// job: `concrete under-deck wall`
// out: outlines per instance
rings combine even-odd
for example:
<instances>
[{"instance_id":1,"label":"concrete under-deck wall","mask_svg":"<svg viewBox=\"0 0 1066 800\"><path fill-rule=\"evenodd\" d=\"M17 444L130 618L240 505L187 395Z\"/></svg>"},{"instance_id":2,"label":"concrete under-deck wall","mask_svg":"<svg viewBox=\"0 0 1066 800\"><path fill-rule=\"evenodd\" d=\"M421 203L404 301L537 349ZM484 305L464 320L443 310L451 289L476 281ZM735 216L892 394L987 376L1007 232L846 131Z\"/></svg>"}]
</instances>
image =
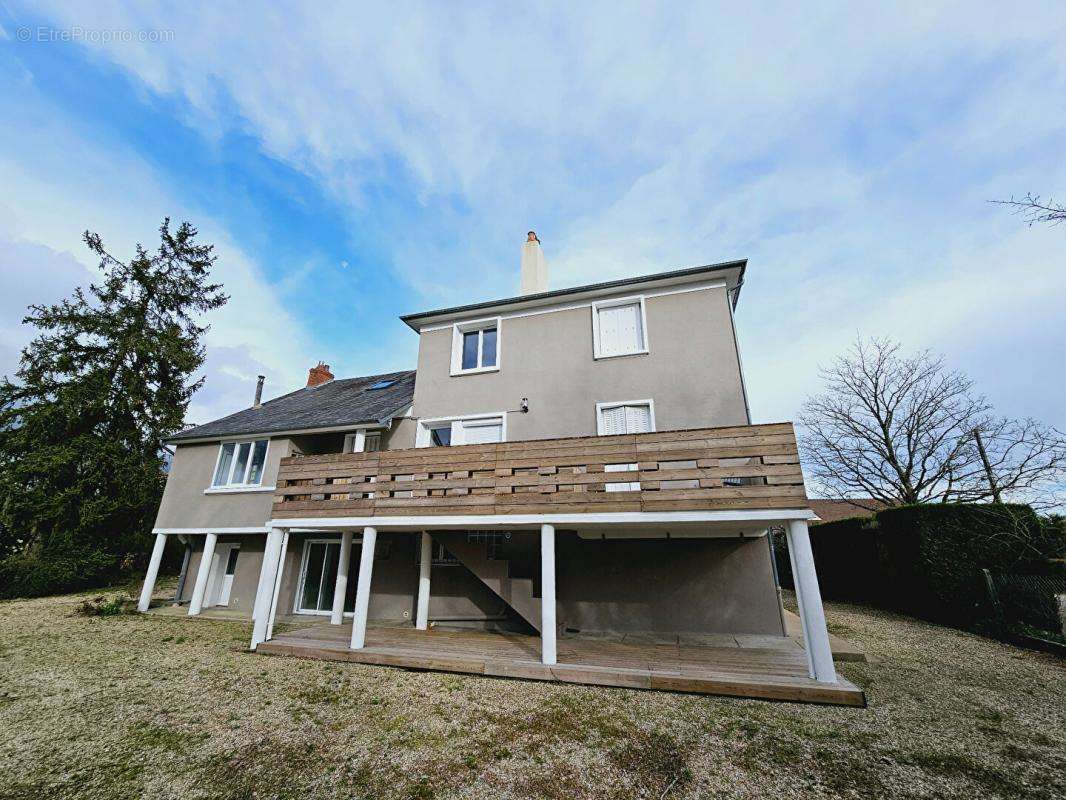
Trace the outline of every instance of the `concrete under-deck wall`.
<instances>
[{"instance_id":1,"label":"concrete under-deck wall","mask_svg":"<svg viewBox=\"0 0 1066 800\"><path fill-rule=\"evenodd\" d=\"M557 532L557 591L558 619L565 627L586 632L660 632L784 634L766 538L654 539L582 539L572 531ZM379 532L379 552L387 547L389 555L374 562L369 618L375 620L414 619L418 573L417 551L419 534ZM462 565L433 566L430 621L475 625L507 615L508 606ZM265 535L220 536L219 543L241 542L229 608L251 615L265 542ZM293 614L305 542L309 539L340 539L337 533L291 533L277 608L279 614ZM539 533L515 532L500 554L511 560L512 575L527 574L535 579L539 595ZM182 601L190 600L205 537L197 536ZM356 581L359 544L355 544L350 581Z\"/></svg>"},{"instance_id":2,"label":"concrete under-deck wall","mask_svg":"<svg viewBox=\"0 0 1066 800\"><path fill-rule=\"evenodd\" d=\"M557 533L556 554L558 619L567 627L583 631L636 632L744 633L781 635L785 634L766 538L650 539L582 539L572 532Z\"/></svg>"}]
</instances>

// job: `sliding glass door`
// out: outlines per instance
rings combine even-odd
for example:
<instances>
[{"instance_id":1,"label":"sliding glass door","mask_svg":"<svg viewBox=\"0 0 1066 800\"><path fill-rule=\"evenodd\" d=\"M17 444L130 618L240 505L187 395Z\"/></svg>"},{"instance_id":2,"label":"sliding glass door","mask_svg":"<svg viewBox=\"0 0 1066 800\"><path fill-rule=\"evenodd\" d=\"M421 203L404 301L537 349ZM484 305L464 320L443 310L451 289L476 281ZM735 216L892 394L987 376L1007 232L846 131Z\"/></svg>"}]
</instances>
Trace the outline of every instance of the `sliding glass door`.
<instances>
[{"instance_id":1,"label":"sliding glass door","mask_svg":"<svg viewBox=\"0 0 1066 800\"><path fill-rule=\"evenodd\" d=\"M340 554L340 539L334 540L312 539L305 542L295 613L326 614L331 613ZM353 612L361 547L358 542L353 542L349 567L347 588L344 607L346 613Z\"/></svg>"}]
</instances>

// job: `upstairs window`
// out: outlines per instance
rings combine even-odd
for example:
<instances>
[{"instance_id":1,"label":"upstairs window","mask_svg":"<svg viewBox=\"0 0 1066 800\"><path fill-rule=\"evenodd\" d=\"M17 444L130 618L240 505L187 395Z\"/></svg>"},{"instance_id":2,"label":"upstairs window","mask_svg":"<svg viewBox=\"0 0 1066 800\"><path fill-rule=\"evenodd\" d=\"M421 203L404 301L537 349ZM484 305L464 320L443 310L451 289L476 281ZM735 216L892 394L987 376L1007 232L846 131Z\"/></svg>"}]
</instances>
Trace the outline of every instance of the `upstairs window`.
<instances>
[{"instance_id":1,"label":"upstairs window","mask_svg":"<svg viewBox=\"0 0 1066 800\"><path fill-rule=\"evenodd\" d=\"M594 357L598 359L648 352L644 298L638 297L594 303L592 307L593 323Z\"/></svg>"},{"instance_id":2,"label":"upstairs window","mask_svg":"<svg viewBox=\"0 0 1066 800\"><path fill-rule=\"evenodd\" d=\"M268 439L262 439L238 442L224 442L221 447L211 487L235 487L258 486L262 481L268 445Z\"/></svg>"},{"instance_id":3,"label":"upstairs window","mask_svg":"<svg viewBox=\"0 0 1066 800\"><path fill-rule=\"evenodd\" d=\"M453 375L495 371L499 369L500 341L500 318L488 319L453 325L453 333L451 371Z\"/></svg>"}]
</instances>

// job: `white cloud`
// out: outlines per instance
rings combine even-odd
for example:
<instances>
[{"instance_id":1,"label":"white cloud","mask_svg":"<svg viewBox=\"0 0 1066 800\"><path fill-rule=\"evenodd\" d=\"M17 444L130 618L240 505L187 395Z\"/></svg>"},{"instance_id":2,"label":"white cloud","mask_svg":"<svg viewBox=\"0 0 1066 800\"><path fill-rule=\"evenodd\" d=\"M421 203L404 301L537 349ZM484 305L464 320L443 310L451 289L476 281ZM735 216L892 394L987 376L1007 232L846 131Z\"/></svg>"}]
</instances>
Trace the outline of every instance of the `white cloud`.
<instances>
[{"instance_id":1,"label":"white cloud","mask_svg":"<svg viewBox=\"0 0 1066 800\"><path fill-rule=\"evenodd\" d=\"M519 241L528 227L538 228L552 264L554 286L747 256L752 262L738 319L757 417L792 417L803 394L817 387L816 370L858 332L893 334L910 346L939 348L972 370L1010 414L1037 409L1061 425L1064 401L1038 402L1025 359L991 368L974 355L1009 340L1028 342L1047 359L1062 344L1060 331L1037 337L1056 291L1062 294L1063 232L1030 231L985 201L1025 191L1051 192L1066 183L1062 149L1066 136L1066 20L1059 3L1028 4L1024 13L1003 4L922 3L755 8L741 15L732 7L660 5L625 10L612 3L530 8L440 5L407 6L402 14L343 5L281 6L235 23L229 9L216 5L150 6L94 3L92 20L100 27L173 28L168 44L104 44L93 51L138 76L148 91L185 98L195 123L210 134L241 126L261 139L265 151L314 177L359 215L373 203L367 187L403 188L425 211L425 227L463 226L448 236L398 235L391 252L395 273L428 302L459 302L513 290ZM229 322L254 359L269 358L248 325ZM51 2L55 24L86 24L82 10ZM243 281L255 270L236 259ZM247 306L263 301L250 287Z\"/></svg>"}]
</instances>

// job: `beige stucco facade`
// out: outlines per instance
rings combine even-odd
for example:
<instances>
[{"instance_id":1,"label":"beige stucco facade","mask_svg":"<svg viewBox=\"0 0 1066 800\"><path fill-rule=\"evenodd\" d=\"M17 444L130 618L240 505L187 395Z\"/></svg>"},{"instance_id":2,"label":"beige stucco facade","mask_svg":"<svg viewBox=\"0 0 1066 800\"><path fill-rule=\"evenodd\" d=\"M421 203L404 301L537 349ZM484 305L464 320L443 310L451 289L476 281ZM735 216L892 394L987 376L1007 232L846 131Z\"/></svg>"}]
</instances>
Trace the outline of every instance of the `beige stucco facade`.
<instances>
[{"instance_id":1,"label":"beige stucco facade","mask_svg":"<svg viewBox=\"0 0 1066 800\"><path fill-rule=\"evenodd\" d=\"M417 375L412 416L428 418L507 412L507 440L597 435L596 403L653 399L657 430L743 424L748 422L739 362L725 286L646 297L648 353L599 359L594 358L592 303L575 308L501 318L499 332L499 371L476 374L451 375L452 327L439 327L421 332ZM529 401L529 413L515 413L524 397Z\"/></svg>"}]
</instances>

